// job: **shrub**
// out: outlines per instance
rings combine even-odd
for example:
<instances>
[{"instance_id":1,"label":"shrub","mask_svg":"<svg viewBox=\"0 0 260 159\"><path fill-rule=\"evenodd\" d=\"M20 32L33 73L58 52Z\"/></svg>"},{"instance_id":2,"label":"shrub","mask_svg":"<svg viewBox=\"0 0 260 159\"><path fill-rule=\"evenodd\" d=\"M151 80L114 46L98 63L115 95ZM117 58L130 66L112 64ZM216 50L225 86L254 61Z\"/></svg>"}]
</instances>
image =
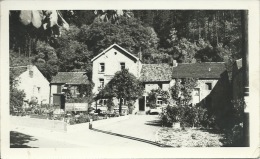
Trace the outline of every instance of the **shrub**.
<instances>
[{"instance_id":1,"label":"shrub","mask_svg":"<svg viewBox=\"0 0 260 159\"><path fill-rule=\"evenodd\" d=\"M206 109L202 108L198 106L182 106L184 107L180 107L181 114L180 112L181 119L180 120L182 125L186 127L197 127L202 126L203 122L208 121L206 120L208 119L204 118L206 113Z\"/></svg>"},{"instance_id":2,"label":"shrub","mask_svg":"<svg viewBox=\"0 0 260 159\"><path fill-rule=\"evenodd\" d=\"M71 125L75 125L76 123L76 118L70 118L69 121L70 126Z\"/></svg>"},{"instance_id":3,"label":"shrub","mask_svg":"<svg viewBox=\"0 0 260 159\"><path fill-rule=\"evenodd\" d=\"M171 125L175 122L179 122L180 120L180 107L178 106L170 106L168 105L164 111L163 109L163 111L160 117L161 117L161 119L162 125L167 126L173 126Z\"/></svg>"},{"instance_id":4,"label":"shrub","mask_svg":"<svg viewBox=\"0 0 260 159\"><path fill-rule=\"evenodd\" d=\"M25 95L24 91L21 91L15 88L12 88L10 91L10 114L14 115L15 114L18 112L22 111L23 101L25 97Z\"/></svg>"},{"instance_id":5,"label":"shrub","mask_svg":"<svg viewBox=\"0 0 260 159\"><path fill-rule=\"evenodd\" d=\"M195 107L187 106L167 106L165 110L162 112L161 117L161 121L163 125L168 126L172 125L172 123L176 122L180 122L183 127L192 127L197 126L195 127L202 126L202 123L208 119L206 117L205 119L206 109L199 107L193 106Z\"/></svg>"},{"instance_id":6,"label":"shrub","mask_svg":"<svg viewBox=\"0 0 260 159\"><path fill-rule=\"evenodd\" d=\"M243 146L243 125L241 124L237 125L236 125L231 129L226 129L225 132L226 138L224 142L224 146L233 147L239 147Z\"/></svg>"},{"instance_id":7,"label":"shrub","mask_svg":"<svg viewBox=\"0 0 260 159\"><path fill-rule=\"evenodd\" d=\"M87 115L80 115L78 118L78 123L85 123L90 121L90 117Z\"/></svg>"}]
</instances>

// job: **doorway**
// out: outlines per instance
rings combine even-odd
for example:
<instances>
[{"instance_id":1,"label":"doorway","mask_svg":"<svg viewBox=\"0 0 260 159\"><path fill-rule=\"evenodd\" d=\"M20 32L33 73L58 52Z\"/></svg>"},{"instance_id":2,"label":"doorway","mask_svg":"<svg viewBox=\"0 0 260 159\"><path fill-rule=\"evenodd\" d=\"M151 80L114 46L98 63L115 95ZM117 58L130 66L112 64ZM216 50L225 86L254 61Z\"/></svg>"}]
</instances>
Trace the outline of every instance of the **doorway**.
<instances>
[{"instance_id":1,"label":"doorway","mask_svg":"<svg viewBox=\"0 0 260 159\"><path fill-rule=\"evenodd\" d=\"M145 111L145 97L143 95L143 97L139 99L139 111Z\"/></svg>"}]
</instances>

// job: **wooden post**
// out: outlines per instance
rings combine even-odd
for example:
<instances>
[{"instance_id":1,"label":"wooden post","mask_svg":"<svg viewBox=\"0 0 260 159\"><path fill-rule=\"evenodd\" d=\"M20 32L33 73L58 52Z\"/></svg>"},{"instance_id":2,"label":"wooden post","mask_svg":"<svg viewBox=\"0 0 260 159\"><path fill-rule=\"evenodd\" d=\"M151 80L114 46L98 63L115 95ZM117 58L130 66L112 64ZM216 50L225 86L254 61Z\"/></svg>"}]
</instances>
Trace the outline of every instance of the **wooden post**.
<instances>
[{"instance_id":1,"label":"wooden post","mask_svg":"<svg viewBox=\"0 0 260 159\"><path fill-rule=\"evenodd\" d=\"M241 15L242 33L242 53L243 55L242 60L243 76L243 82L244 87L243 91L244 95L243 94L246 107L244 109L244 115L243 126L244 142L244 146L249 147L250 145L250 139L249 120L249 107L248 103L249 93L249 73L248 64L249 66L248 59L248 12L247 10L243 10L242 12L241 10Z\"/></svg>"}]
</instances>

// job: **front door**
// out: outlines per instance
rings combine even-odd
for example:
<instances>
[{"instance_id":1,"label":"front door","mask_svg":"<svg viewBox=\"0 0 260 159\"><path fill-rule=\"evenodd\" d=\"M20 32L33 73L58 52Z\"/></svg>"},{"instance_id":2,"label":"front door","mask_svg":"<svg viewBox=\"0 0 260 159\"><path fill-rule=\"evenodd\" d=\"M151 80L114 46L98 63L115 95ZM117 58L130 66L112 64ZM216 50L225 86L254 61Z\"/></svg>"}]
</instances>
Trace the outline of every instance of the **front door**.
<instances>
[{"instance_id":1,"label":"front door","mask_svg":"<svg viewBox=\"0 0 260 159\"><path fill-rule=\"evenodd\" d=\"M55 105L59 105L60 107L60 109L64 109L65 107L65 96L62 94L53 94L53 104Z\"/></svg>"},{"instance_id":2,"label":"front door","mask_svg":"<svg viewBox=\"0 0 260 159\"><path fill-rule=\"evenodd\" d=\"M143 95L143 97L139 99L139 111L145 111L145 97Z\"/></svg>"}]
</instances>

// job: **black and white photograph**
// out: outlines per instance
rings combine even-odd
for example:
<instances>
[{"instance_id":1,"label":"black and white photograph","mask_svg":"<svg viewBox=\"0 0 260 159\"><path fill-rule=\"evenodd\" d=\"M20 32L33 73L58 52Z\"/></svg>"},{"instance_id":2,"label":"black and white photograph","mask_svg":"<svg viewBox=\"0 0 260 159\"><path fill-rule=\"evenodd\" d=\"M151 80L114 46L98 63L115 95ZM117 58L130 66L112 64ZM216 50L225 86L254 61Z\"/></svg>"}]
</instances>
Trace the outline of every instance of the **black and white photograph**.
<instances>
[{"instance_id":1,"label":"black and white photograph","mask_svg":"<svg viewBox=\"0 0 260 159\"><path fill-rule=\"evenodd\" d=\"M175 157L173 152L181 153L177 157L203 157L202 152L217 149L223 153L212 157L232 157L232 155L223 155L231 150L234 156L255 157L259 156L259 58L259 24L259 11L250 3L241 8L180 8L146 8L145 3L143 8L131 8L117 5L113 8L109 7L89 7L85 9L70 7L47 7L18 9L18 7L4 10L6 15L5 28L5 41L3 45L6 51L1 66L1 75L5 72L4 83L1 78L1 99L5 98L5 102L1 103L1 150L1 154L5 154L3 158L8 158L8 153L17 152L17 156L28 158L32 156L46 158L49 151L53 158L58 157L54 153L70 156L71 149L77 154L73 157L108 157L131 158L135 157L164 158ZM193 156L187 153L187 148L195 151ZM251 1L258 5L259 1ZM251 26L253 20L256 27ZM255 17L252 13L258 13Z\"/></svg>"}]
</instances>

